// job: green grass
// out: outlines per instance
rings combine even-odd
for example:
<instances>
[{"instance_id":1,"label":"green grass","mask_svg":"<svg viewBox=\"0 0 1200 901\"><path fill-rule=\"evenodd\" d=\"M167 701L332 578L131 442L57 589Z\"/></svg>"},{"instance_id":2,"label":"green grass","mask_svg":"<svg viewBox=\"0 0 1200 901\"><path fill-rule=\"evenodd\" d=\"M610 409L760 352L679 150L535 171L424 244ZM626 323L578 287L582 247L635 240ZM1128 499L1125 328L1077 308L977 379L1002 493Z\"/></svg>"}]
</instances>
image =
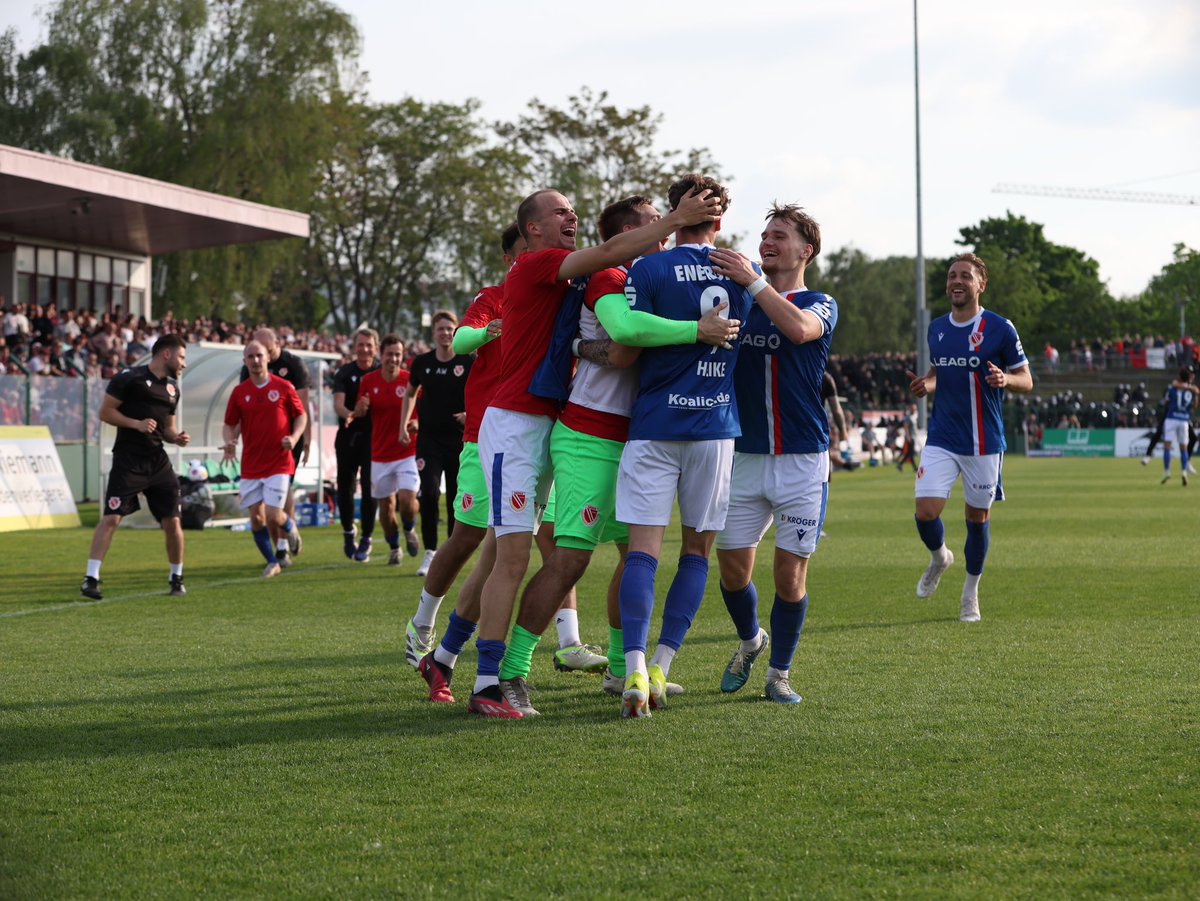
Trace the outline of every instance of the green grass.
<instances>
[{"instance_id":1,"label":"green grass","mask_svg":"<svg viewBox=\"0 0 1200 901\"><path fill-rule=\"evenodd\" d=\"M161 535L122 531L104 567L104 603L76 604L89 530L5 534L0 543L0 898L68 897L668 897L1193 898L1200 894L1200 611L1196 575L1197 486L1184 490L1131 461L1011 460L1005 465L1010 500L997 507L977 626L956 622L964 529L957 489L946 516L948 541L960 557L934 600L917 601L913 589L927 559L912 525L911 479L888 468L835 477L824 541L810 571L810 612L792 675L805 703L787 710L760 701L762 670L739 695L723 696L717 686L734 640L712 573L707 600L671 675L688 693L647 722L622 722L595 678L553 673L549 646L538 649L532 681L543 717L524 723L479 722L461 704L475 672L473 647L463 655L453 708L428 705L422 681L402 661L402 631L420 589L409 560L401 572L343 561L338 530L309 530L298 565L269 584L255 579L262 565L247 534L189 533L186 600L167 600ZM604 548L580 590L584 637L604 642L603 591L615 556ZM756 582L770 597L770 553L761 556ZM659 599L675 567L665 564Z\"/></svg>"}]
</instances>

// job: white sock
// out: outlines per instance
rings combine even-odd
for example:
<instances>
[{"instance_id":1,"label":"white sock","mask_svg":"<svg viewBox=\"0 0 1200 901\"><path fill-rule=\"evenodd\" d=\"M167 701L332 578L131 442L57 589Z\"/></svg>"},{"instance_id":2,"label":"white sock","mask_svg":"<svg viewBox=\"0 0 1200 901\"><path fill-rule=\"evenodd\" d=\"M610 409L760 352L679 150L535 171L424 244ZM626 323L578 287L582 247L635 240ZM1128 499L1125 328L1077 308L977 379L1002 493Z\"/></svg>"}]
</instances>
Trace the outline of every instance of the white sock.
<instances>
[{"instance_id":1,"label":"white sock","mask_svg":"<svg viewBox=\"0 0 1200 901\"><path fill-rule=\"evenodd\" d=\"M647 671L646 660L644 651L626 651L625 654L627 674L631 674L635 672L641 673L643 676L647 676Z\"/></svg>"},{"instance_id":2,"label":"white sock","mask_svg":"<svg viewBox=\"0 0 1200 901\"><path fill-rule=\"evenodd\" d=\"M434 653L434 659L438 662L451 668L455 668L458 657L458 654L453 654L439 644Z\"/></svg>"},{"instance_id":3,"label":"white sock","mask_svg":"<svg viewBox=\"0 0 1200 901\"><path fill-rule=\"evenodd\" d=\"M965 578L963 592L963 597L974 597L978 595L978 585L982 574L974 575L968 573Z\"/></svg>"},{"instance_id":4,"label":"white sock","mask_svg":"<svg viewBox=\"0 0 1200 901\"><path fill-rule=\"evenodd\" d=\"M183 572L183 564L182 563L178 564L169 564L170 574L172 577L177 576L182 576Z\"/></svg>"},{"instance_id":5,"label":"white sock","mask_svg":"<svg viewBox=\"0 0 1200 901\"><path fill-rule=\"evenodd\" d=\"M283 551L288 550L289 545L287 538L282 537L277 540L277 551Z\"/></svg>"},{"instance_id":6,"label":"white sock","mask_svg":"<svg viewBox=\"0 0 1200 901\"><path fill-rule=\"evenodd\" d=\"M498 676L494 675L485 676L483 675L478 675L474 683L473 693L477 693L488 687L498 686L499 682Z\"/></svg>"},{"instance_id":7,"label":"white sock","mask_svg":"<svg viewBox=\"0 0 1200 901\"><path fill-rule=\"evenodd\" d=\"M767 676L767 681L770 681L780 679L788 679L789 675L789 670L780 670L773 667L768 667Z\"/></svg>"},{"instance_id":8,"label":"white sock","mask_svg":"<svg viewBox=\"0 0 1200 901\"><path fill-rule=\"evenodd\" d=\"M94 559L87 559L86 575L91 578L99 579L102 560Z\"/></svg>"},{"instance_id":9,"label":"white sock","mask_svg":"<svg viewBox=\"0 0 1200 901\"><path fill-rule=\"evenodd\" d=\"M940 564L945 563L949 557L950 552L944 543L938 550L931 553L932 561Z\"/></svg>"},{"instance_id":10,"label":"white sock","mask_svg":"<svg viewBox=\"0 0 1200 901\"><path fill-rule=\"evenodd\" d=\"M676 653L675 649L669 647L660 643L657 647L652 659L650 663L659 665L663 671L664 677L668 674L671 664Z\"/></svg>"},{"instance_id":11,"label":"white sock","mask_svg":"<svg viewBox=\"0 0 1200 901\"><path fill-rule=\"evenodd\" d=\"M419 606L417 611L412 618L413 625L416 629L427 631L433 628L439 608L445 596L438 597L430 595L423 587L421 593Z\"/></svg>"},{"instance_id":12,"label":"white sock","mask_svg":"<svg viewBox=\"0 0 1200 901\"><path fill-rule=\"evenodd\" d=\"M561 609L556 615L555 621L560 649L577 646L582 644L579 633L577 609Z\"/></svg>"},{"instance_id":13,"label":"white sock","mask_svg":"<svg viewBox=\"0 0 1200 901\"><path fill-rule=\"evenodd\" d=\"M749 640L741 640L741 649L743 653L749 653L759 648L762 641L763 630L760 628L759 633L753 638Z\"/></svg>"}]
</instances>

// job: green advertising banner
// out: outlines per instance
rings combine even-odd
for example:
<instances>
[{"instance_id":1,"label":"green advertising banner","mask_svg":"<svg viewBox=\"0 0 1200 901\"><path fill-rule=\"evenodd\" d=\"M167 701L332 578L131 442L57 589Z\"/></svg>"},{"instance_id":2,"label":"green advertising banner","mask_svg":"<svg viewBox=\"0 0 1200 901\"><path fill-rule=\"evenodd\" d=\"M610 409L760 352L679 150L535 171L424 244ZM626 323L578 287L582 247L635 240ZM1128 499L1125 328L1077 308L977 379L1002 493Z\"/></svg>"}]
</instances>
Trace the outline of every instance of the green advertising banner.
<instances>
[{"instance_id":1,"label":"green advertising banner","mask_svg":"<svg viewBox=\"0 0 1200 901\"><path fill-rule=\"evenodd\" d=\"M1116 429L1044 429L1040 449L1047 455L1070 457L1115 457Z\"/></svg>"}]
</instances>

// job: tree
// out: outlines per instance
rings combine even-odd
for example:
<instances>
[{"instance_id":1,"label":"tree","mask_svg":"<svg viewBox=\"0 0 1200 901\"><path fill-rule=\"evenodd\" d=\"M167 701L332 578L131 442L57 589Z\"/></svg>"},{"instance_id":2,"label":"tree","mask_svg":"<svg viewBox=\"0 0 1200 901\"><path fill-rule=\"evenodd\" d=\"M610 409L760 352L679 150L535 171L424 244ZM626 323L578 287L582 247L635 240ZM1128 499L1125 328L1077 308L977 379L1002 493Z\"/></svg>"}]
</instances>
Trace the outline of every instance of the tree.
<instances>
[{"instance_id":1,"label":"tree","mask_svg":"<svg viewBox=\"0 0 1200 901\"><path fill-rule=\"evenodd\" d=\"M909 351L913 348L915 338L914 311L914 282L915 260L910 257L893 257L874 259L855 247L844 247L818 256L815 271L810 269L806 281L811 288L830 294L838 301L838 323L834 334L832 351L841 355Z\"/></svg>"},{"instance_id":2,"label":"tree","mask_svg":"<svg viewBox=\"0 0 1200 901\"><path fill-rule=\"evenodd\" d=\"M1178 334L1182 317L1184 327L1194 333L1197 329L1197 318L1200 314L1200 252L1178 242L1174 248L1172 261L1153 277L1146 290L1132 307L1140 314L1135 326L1129 331L1142 334L1154 334L1172 337Z\"/></svg>"}]
</instances>

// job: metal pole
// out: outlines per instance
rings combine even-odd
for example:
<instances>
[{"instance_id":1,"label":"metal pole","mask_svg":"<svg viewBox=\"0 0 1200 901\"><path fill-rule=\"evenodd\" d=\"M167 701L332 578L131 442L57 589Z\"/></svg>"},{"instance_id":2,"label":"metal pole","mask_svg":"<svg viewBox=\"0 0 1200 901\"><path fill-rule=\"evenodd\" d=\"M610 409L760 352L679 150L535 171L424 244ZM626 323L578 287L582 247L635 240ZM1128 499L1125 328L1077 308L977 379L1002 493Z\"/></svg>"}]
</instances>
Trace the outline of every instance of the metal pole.
<instances>
[{"instance_id":1,"label":"metal pole","mask_svg":"<svg viewBox=\"0 0 1200 901\"><path fill-rule=\"evenodd\" d=\"M923 375L929 370L929 356L926 338L927 321L925 263L923 253L921 156L920 126L919 63L919 49L917 8L918 0L913 0L915 131L916 230L916 294L915 305L917 365L915 370L918 375ZM927 399L923 397L918 400L918 428L925 428L927 424Z\"/></svg>"}]
</instances>

